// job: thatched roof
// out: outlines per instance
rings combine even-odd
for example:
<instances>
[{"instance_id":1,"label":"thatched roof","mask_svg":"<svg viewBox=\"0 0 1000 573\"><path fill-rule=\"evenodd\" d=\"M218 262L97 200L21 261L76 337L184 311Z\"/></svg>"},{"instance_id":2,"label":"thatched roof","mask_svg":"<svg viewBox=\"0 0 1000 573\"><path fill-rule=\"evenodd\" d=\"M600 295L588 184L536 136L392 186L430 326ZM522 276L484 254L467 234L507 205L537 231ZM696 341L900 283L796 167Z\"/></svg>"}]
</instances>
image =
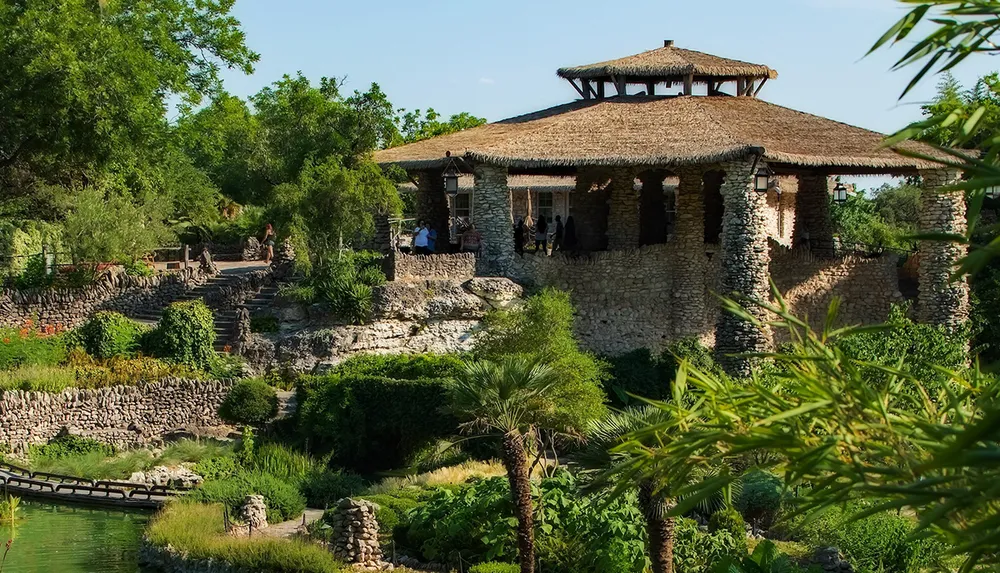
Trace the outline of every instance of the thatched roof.
<instances>
[{"instance_id":1,"label":"thatched roof","mask_svg":"<svg viewBox=\"0 0 1000 573\"><path fill-rule=\"evenodd\" d=\"M743 157L763 147L765 161L790 167L825 168L836 173L910 173L915 169L933 167L930 163L908 158L880 145L885 135L747 97L711 96L650 97L629 96L598 100L582 100L464 131L377 152L375 160L381 164L395 164L408 170L443 167L446 153L524 171L591 166L671 166L689 164L710 164ZM932 155L939 155L923 144L907 143L903 146Z\"/></svg>"},{"instance_id":2,"label":"thatched roof","mask_svg":"<svg viewBox=\"0 0 1000 573\"><path fill-rule=\"evenodd\" d=\"M522 175L510 175L508 179L508 188L512 191L563 192L569 192L574 190L576 185L576 178L571 176ZM459 177L459 192L470 192L474 186L474 177L470 174L464 174ZM397 187L402 192L414 192L418 189L414 183L403 183Z\"/></svg>"},{"instance_id":3,"label":"thatched roof","mask_svg":"<svg viewBox=\"0 0 1000 573\"><path fill-rule=\"evenodd\" d=\"M565 68L561 68L556 72L560 77L568 79L595 79L615 76L630 78L661 78L693 75L704 78L729 78L744 77L767 78L773 79L777 77L777 72L763 65L749 63L720 57L696 51L678 48L672 45L621 58L593 64Z\"/></svg>"}]
</instances>

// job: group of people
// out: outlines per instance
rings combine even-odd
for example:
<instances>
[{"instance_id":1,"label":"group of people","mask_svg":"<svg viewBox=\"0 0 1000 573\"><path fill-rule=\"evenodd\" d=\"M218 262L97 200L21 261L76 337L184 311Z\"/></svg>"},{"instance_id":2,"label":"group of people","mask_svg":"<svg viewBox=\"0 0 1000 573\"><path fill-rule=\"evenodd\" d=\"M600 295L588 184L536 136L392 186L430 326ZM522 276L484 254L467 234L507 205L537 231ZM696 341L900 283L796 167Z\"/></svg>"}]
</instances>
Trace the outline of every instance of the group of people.
<instances>
[{"instance_id":1,"label":"group of people","mask_svg":"<svg viewBox=\"0 0 1000 573\"><path fill-rule=\"evenodd\" d=\"M422 219L413 233L412 248L414 254L428 255L436 253L437 248L437 241L438 235L435 229L424 221ZM460 235L459 247L462 252L470 252L475 253L480 251L482 244L482 235L476 229L473 223Z\"/></svg>"},{"instance_id":2,"label":"group of people","mask_svg":"<svg viewBox=\"0 0 1000 573\"><path fill-rule=\"evenodd\" d=\"M548 248L549 238L552 237L552 251L574 251L577 247L577 242L574 217L569 216L564 224L560 215L556 215L554 219L554 229L550 233L550 227L545 217L541 214L536 221L534 235L534 250L536 254L540 251L544 254L548 255ZM528 227L523 219L519 218L514 228L514 235L515 249L517 253L523 255L525 242L525 236L528 232Z\"/></svg>"}]
</instances>

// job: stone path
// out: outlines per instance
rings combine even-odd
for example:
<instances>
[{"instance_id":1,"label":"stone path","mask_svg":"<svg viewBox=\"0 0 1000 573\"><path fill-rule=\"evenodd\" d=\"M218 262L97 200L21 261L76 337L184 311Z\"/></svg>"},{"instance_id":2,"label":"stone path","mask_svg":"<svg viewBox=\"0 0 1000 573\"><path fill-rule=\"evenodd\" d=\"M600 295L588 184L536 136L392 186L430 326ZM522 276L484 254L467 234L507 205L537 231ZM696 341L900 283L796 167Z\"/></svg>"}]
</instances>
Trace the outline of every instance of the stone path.
<instances>
[{"instance_id":1,"label":"stone path","mask_svg":"<svg viewBox=\"0 0 1000 573\"><path fill-rule=\"evenodd\" d=\"M317 509L307 508L302 516L295 519L273 525L269 525L266 529L261 530L262 534L272 537L287 538L292 537L302 526L304 516L306 525L307 524L320 519L325 511L321 509Z\"/></svg>"}]
</instances>

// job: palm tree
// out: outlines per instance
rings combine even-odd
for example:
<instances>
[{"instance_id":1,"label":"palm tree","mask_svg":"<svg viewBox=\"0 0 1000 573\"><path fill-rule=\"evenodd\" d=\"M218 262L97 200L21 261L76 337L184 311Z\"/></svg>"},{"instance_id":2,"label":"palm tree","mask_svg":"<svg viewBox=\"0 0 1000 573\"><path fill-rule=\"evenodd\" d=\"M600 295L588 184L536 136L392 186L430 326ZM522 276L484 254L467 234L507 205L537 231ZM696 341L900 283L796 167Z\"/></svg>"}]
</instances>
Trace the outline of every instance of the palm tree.
<instances>
[{"instance_id":1,"label":"palm tree","mask_svg":"<svg viewBox=\"0 0 1000 573\"><path fill-rule=\"evenodd\" d=\"M502 442L502 461L507 473L517 521L518 548L521 573L534 573L534 561L533 508L526 443L540 427L552 428L556 407L550 396L559 379L551 368L534 360L517 356L508 356L495 361L480 361L468 363L452 387L451 410L464 421L462 428L479 433L499 432Z\"/></svg>"},{"instance_id":2,"label":"palm tree","mask_svg":"<svg viewBox=\"0 0 1000 573\"><path fill-rule=\"evenodd\" d=\"M670 415L667 411L650 406L638 408L630 408L620 412L612 412L604 419L594 422L587 433L587 443L574 456L574 461L587 473L596 474L595 486L605 485L618 474L616 466L628 460L626 455L615 453L616 448L632 438L632 434L644 428L664 423ZM652 565L653 573L672 573L674 530L674 519L667 514L674 504L658 492L655 482L651 478L642 477L634 484L638 490L638 504L645 519L648 538L646 549Z\"/></svg>"}]
</instances>

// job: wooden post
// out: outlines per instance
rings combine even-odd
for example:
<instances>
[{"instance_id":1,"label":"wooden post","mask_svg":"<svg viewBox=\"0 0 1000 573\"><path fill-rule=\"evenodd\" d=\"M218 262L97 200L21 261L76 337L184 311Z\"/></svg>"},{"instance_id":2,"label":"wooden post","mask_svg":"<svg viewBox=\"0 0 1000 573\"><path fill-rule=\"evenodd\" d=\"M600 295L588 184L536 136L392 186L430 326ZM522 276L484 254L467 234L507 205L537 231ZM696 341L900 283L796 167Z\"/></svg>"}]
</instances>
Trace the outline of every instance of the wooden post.
<instances>
[{"instance_id":1,"label":"wooden post","mask_svg":"<svg viewBox=\"0 0 1000 573\"><path fill-rule=\"evenodd\" d=\"M186 244L183 247L183 255L182 257L183 261L183 268L188 268L190 259L190 246Z\"/></svg>"},{"instance_id":2,"label":"wooden post","mask_svg":"<svg viewBox=\"0 0 1000 573\"><path fill-rule=\"evenodd\" d=\"M741 96L745 95L747 89L746 84L747 83L745 78L739 78L737 81L737 96Z\"/></svg>"},{"instance_id":3,"label":"wooden post","mask_svg":"<svg viewBox=\"0 0 1000 573\"><path fill-rule=\"evenodd\" d=\"M595 83L597 83L597 99L605 99L605 83L603 80L599 80Z\"/></svg>"},{"instance_id":4,"label":"wooden post","mask_svg":"<svg viewBox=\"0 0 1000 573\"><path fill-rule=\"evenodd\" d=\"M647 81L646 88L647 86L647 96L651 96L655 95L655 87L656 83L653 81Z\"/></svg>"},{"instance_id":5,"label":"wooden post","mask_svg":"<svg viewBox=\"0 0 1000 573\"><path fill-rule=\"evenodd\" d=\"M684 94L688 96L693 95L693 78L694 80L693 74L689 74L685 77L684 84Z\"/></svg>"}]
</instances>

